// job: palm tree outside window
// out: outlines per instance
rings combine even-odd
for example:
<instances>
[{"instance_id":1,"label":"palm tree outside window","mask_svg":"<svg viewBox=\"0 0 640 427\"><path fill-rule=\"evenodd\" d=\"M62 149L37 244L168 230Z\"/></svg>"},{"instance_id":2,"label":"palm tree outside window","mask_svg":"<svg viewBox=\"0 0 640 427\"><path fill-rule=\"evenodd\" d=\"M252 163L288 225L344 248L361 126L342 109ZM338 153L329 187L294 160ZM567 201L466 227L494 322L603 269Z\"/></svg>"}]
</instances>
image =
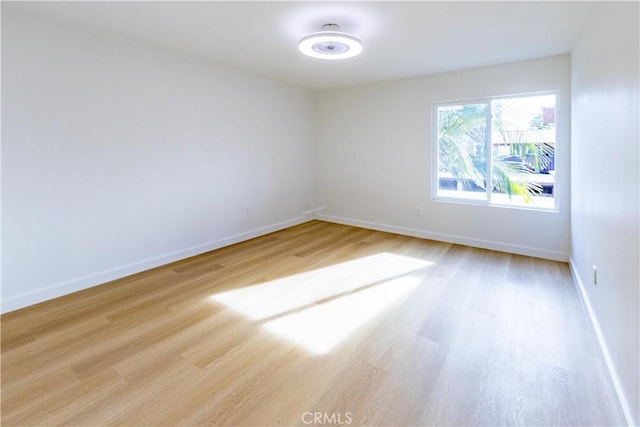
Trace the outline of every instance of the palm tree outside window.
<instances>
[{"instance_id":1,"label":"palm tree outside window","mask_svg":"<svg viewBox=\"0 0 640 427\"><path fill-rule=\"evenodd\" d=\"M556 94L498 98L477 102L439 105L434 108L437 132L436 143L436 160L435 199L458 201L547 209L555 209L555 153L556 135L555 118Z\"/></svg>"}]
</instances>

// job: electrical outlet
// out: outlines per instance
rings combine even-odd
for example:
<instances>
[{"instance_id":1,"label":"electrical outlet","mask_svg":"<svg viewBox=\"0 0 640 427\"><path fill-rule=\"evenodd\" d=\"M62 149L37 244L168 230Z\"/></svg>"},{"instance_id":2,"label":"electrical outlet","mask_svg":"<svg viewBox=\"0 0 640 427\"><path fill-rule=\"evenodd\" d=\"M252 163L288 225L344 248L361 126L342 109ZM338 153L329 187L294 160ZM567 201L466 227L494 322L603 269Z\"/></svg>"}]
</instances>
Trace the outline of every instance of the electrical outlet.
<instances>
[{"instance_id":1,"label":"electrical outlet","mask_svg":"<svg viewBox=\"0 0 640 427\"><path fill-rule=\"evenodd\" d=\"M249 210L248 206L245 210L245 215L248 216L249 216Z\"/></svg>"},{"instance_id":2,"label":"electrical outlet","mask_svg":"<svg viewBox=\"0 0 640 427\"><path fill-rule=\"evenodd\" d=\"M421 207L415 207L415 215L418 216L422 216L422 211Z\"/></svg>"},{"instance_id":3,"label":"electrical outlet","mask_svg":"<svg viewBox=\"0 0 640 427\"><path fill-rule=\"evenodd\" d=\"M592 267L592 273L593 285L597 285L597 268L594 264Z\"/></svg>"}]
</instances>

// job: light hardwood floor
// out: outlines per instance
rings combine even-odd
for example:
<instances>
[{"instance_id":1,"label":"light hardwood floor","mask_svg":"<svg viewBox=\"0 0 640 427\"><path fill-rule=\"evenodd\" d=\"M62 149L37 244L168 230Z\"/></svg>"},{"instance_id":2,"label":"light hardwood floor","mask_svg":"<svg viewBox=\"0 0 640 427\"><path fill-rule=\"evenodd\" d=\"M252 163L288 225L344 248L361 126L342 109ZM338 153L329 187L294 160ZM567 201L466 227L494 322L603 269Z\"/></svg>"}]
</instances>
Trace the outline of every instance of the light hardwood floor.
<instances>
[{"instance_id":1,"label":"light hardwood floor","mask_svg":"<svg viewBox=\"0 0 640 427\"><path fill-rule=\"evenodd\" d=\"M338 424L390 426L443 425L618 425L622 423L594 336L573 286L567 264L314 221L99 286L2 316L2 426L13 425L275 425Z\"/></svg>"}]
</instances>

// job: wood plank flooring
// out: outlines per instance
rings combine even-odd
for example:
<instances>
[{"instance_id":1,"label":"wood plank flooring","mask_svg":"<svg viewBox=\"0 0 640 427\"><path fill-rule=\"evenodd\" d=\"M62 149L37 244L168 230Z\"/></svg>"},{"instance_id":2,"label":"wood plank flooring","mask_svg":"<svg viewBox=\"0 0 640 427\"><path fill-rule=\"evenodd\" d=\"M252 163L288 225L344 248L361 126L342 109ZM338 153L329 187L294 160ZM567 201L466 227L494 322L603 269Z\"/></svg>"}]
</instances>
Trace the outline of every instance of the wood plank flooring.
<instances>
[{"instance_id":1,"label":"wood plank flooring","mask_svg":"<svg viewBox=\"0 0 640 427\"><path fill-rule=\"evenodd\" d=\"M593 334L573 286L567 264L314 221L3 315L2 320L2 426L211 425L349 425L388 426L446 425L620 425L622 421Z\"/></svg>"}]
</instances>

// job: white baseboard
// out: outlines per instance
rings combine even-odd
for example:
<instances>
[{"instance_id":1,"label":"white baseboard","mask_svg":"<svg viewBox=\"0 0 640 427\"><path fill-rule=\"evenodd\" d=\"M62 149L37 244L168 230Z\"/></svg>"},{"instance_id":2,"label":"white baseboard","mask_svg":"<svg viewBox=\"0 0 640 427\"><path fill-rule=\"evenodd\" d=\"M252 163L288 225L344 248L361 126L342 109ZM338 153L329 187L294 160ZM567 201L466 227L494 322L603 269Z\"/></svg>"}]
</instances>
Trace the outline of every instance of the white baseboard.
<instances>
[{"instance_id":1,"label":"white baseboard","mask_svg":"<svg viewBox=\"0 0 640 427\"><path fill-rule=\"evenodd\" d=\"M305 211L300 214L303 216L312 216L315 218L316 218L318 213L326 209L326 207L322 206L324 207L313 208L309 210Z\"/></svg>"},{"instance_id":2,"label":"white baseboard","mask_svg":"<svg viewBox=\"0 0 640 427\"><path fill-rule=\"evenodd\" d=\"M594 311L582 280L575 266L574 260L570 258L569 263L570 269L574 284L576 287L582 303L588 315L589 319L596 334L597 340L606 364L607 370L613 384L618 401L624 415L626 424L629 426L635 425L631 413L630 409L613 363L598 319Z\"/></svg>"},{"instance_id":3,"label":"white baseboard","mask_svg":"<svg viewBox=\"0 0 640 427\"><path fill-rule=\"evenodd\" d=\"M469 238L460 236L433 232L409 228L351 219L321 214L315 216L320 220L370 229L421 238L481 248L547 259L564 262L568 261L568 255L564 253L530 247L485 240Z\"/></svg>"},{"instance_id":4,"label":"white baseboard","mask_svg":"<svg viewBox=\"0 0 640 427\"><path fill-rule=\"evenodd\" d=\"M296 218L220 239L214 241L155 257L75 279L48 287L2 300L1 312L5 313L88 288L153 268L213 250L257 237L312 220L315 216L301 216Z\"/></svg>"}]
</instances>

